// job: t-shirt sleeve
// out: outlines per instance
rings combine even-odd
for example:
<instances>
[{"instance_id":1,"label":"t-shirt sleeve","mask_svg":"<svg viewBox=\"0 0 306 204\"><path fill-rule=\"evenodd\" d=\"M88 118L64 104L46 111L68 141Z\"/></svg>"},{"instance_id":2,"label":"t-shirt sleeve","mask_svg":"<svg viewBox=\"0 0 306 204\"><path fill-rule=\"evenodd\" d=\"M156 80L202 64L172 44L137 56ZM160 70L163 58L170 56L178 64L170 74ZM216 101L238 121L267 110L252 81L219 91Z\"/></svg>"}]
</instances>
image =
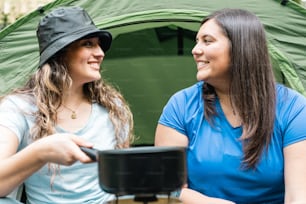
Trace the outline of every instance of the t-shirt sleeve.
<instances>
[{"instance_id":1,"label":"t-shirt sleeve","mask_svg":"<svg viewBox=\"0 0 306 204\"><path fill-rule=\"evenodd\" d=\"M185 105L186 101L184 95L182 92L178 92L171 97L163 109L162 113L158 122L163 125L172 128L185 135L187 135L186 130L184 126L184 116L185 110L183 109L187 106Z\"/></svg>"},{"instance_id":2,"label":"t-shirt sleeve","mask_svg":"<svg viewBox=\"0 0 306 204\"><path fill-rule=\"evenodd\" d=\"M306 140L306 98L303 96L295 92L296 91L289 90L286 100L288 100L288 104L286 108L282 108L282 113L283 113L281 117L284 125L283 146L285 147L291 144L304 140Z\"/></svg>"},{"instance_id":3,"label":"t-shirt sleeve","mask_svg":"<svg viewBox=\"0 0 306 204\"><path fill-rule=\"evenodd\" d=\"M2 100L0 104L0 125L1 125L8 128L15 133L19 140L19 142L21 141L27 129L27 125L24 113L22 108L24 104L22 105L18 105L19 103L18 99L15 97L7 97Z\"/></svg>"}]
</instances>

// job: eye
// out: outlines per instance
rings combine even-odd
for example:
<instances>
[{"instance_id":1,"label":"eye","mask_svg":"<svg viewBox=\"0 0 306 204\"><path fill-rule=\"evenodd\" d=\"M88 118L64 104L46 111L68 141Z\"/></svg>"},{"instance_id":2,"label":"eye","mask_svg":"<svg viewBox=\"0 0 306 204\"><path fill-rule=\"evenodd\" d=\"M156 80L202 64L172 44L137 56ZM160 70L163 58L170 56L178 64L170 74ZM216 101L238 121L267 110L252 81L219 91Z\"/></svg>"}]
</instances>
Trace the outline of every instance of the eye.
<instances>
[{"instance_id":1,"label":"eye","mask_svg":"<svg viewBox=\"0 0 306 204\"><path fill-rule=\"evenodd\" d=\"M82 44L82 46L89 47L93 47L94 46L94 42L91 40L85 40Z\"/></svg>"},{"instance_id":2,"label":"eye","mask_svg":"<svg viewBox=\"0 0 306 204\"><path fill-rule=\"evenodd\" d=\"M208 44L212 43L212 39L208 38L204 38L203 42L206 44Z\"/></svg>"}]
</instances>

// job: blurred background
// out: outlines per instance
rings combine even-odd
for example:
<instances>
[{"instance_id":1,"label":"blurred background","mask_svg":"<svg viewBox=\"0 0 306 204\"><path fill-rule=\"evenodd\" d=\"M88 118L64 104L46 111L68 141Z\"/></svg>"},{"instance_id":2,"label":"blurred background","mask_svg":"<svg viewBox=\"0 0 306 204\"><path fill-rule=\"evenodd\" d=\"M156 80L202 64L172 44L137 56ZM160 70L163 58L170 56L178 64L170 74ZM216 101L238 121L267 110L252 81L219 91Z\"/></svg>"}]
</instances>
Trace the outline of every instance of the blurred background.
<instances>
[{"instance_id":1,"label":"blurred background","mask_svg":"<svg viewBox=\"0 0 306 204\"><path fill-rule=\"evenodd\" d=\"M41 6L51 2L55 0L0 0L0 30L4 28L8 25L12 23L22 16L25 15ZM306 8L306 0L292 0L302 5Z\"/></svg>"},{"instance_id":2,"label":"blurred background","mask_svg":"<svg viewBox=\"0 0 306 204\"><path fill-rule=\"evenodd\" d=\"M54 0L0 0L0 12L1 10L0 17L0 29L2 29L8 25L14 22L19 18L24 15L25 15L41 6L53 1Z\"/></svg>"}]
</instances>

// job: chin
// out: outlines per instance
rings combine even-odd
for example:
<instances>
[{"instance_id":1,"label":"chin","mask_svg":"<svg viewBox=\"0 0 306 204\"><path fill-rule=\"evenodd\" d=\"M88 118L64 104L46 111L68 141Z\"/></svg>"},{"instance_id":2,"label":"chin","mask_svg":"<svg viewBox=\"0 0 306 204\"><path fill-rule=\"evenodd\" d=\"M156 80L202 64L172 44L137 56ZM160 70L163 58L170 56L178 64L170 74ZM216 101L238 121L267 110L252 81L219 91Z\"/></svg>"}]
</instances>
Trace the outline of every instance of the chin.
<instances>
[{"instance_id":1,"label":"chin","mask_svg":"<svg viewBox=\"0 0 306 204\"><path fill-rule=\"evenodd\" d=\"M102 78L100 77L91 77L90 79L89 77L87 81L86 79L86 83L88 83L100 80Z\"/></svg>"},{"instance_id":2,"label":"chin","mask_svg":"<svg viewBox=\"0 0 306 204\"><path fill-rule=\"evenodd\" d=\"M101 75L100 74L92 77L93 81L100 80L101 79Z\"/></svg>"},{"instance_id":3,"label":"chin","mask_svg":"<svg viewBox=\"0 0 306 204\"><path fill-rule=\"evenodd\" d=\"M196 79L199 81L206 81L207 77L204 77L200 75L196 75Z\"/></svg>"}]
</instances>

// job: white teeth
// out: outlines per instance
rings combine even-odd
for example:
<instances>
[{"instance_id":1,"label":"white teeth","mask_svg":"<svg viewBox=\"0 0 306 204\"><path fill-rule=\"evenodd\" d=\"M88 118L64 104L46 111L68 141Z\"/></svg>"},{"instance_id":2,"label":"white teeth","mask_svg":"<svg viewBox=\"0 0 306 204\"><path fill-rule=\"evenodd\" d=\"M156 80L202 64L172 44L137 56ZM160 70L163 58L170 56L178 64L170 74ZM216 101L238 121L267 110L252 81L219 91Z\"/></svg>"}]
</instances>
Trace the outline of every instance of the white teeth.
<instances>
[{"instance_id":1,"label":"white teeth","mask_svg":"<svg viewBox=\"0 0 306 204\"><path fill-rule=\"evenodd\" d=\"M209 62L204 62L202 61L197 63L198 67L204 66Z\"/></svg>"},{"instance_id":2,"label":"white teeth","mask_svg":"<svg viewBox=\"0 0 306 204\"><path fill-rule=\"evenodd\" d=\"M207 63L202 62L198 62L198 66L201 67L199 66L203 66Z\"/></svg>"},{"instance_id":3,"label":"white teeth","mask_svg":"<svg viewBox=\"0 0 306 204\"><path fill-rule=\"evenodd\" d=\"M91 67L97 68L101 66L97 63L91 63Z\"/></svg>"}]
</instances>

